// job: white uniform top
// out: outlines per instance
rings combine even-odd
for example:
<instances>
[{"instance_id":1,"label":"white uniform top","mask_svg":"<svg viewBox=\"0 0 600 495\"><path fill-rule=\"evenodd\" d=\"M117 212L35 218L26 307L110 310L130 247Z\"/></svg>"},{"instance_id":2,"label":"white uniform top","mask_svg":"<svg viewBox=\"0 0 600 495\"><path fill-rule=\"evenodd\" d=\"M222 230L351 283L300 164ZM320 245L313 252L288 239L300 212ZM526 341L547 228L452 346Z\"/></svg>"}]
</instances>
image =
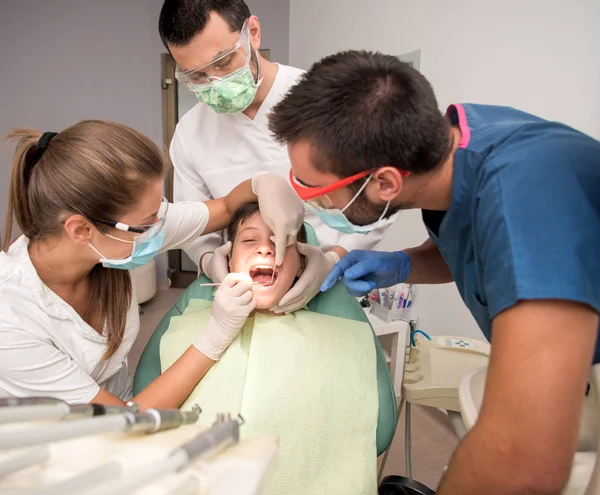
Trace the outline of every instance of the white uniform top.
<instances>
[{"instance_id":1,"label":"white uniform top","mask_svg":"<svg viewBox=\"0 0 600 495\"><path fill-rule=\"evenodd\" d=\"M0 396L45 396L58 398L71 403L89 403L97 394L100 387L126 401L132 397L132 379L127 370L127 356L138 334L140 324L135 289L127 317L126 326L122 343L113 355L105 360L101 359L107 349L106 328L102 336L84 321L75 310L43 283L32 264L28 252L28 239L22 236L13 243L8 252L0 252ZM166 234L162 251L183 247L185 242L202 234L208 222L208 208L202 203L179 203L170 205L165 224Z\"/></svg>"},{"instance_id":2,"label":"white uniform top","mask_svg":"<svg viewBox=\"0 0 600 495\"><path fill-rule=\"evenodd\" d=\"M183 116L177 125L170 148L170 154L174 169L174 201L201 201L222 197L229 193L236 185L261 171L276 173L288 179L290 167L287 146L277 143L268 129L268 115L272 109L298 81L304 71L292 67L280 65L273 85L253 120L242 113L218 114L205 104L199 103ZM338 245L349 251L355 249L370 249L383 237L384 229L377 229L367 235L359 234L343 234L326 225L307 207L306 220L316 231L321 246L325 249ZM205 252L213 251L222 243L219 234L214 233L186 246L185 251L196 264Z\"/></svg>"}]
</instances>

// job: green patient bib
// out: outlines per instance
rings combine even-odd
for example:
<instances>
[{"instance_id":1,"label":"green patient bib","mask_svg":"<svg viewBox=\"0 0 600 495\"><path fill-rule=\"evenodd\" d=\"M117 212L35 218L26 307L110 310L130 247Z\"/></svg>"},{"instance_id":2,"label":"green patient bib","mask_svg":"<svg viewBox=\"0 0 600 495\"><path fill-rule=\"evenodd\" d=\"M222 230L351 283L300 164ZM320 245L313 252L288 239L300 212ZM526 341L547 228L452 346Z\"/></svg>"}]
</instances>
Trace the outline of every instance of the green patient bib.
<instances>
[{"instance_id":1,"label":"green patient bib","mask_svg":"<svg viewBox=\"0 0 600 495\"><path fill-rule=\"evenodd\" d=\"M301 310L282 317L259 314L247 321L240 334L197 386L181 408L188 408L196 402L204 409L199 421L207 426L213 423L217 413L241 414L246 422L241 429L242 436L265 433L279 435L280 449L278 467L266 493L279 495L358 494L376 494L376 433L378 413L378 401L375 348L371 328L365 323ZM208 320L212 303L204 300L192 300L183 315L172 318L169 328L162 338L160 348L161 367L163 372L192 344Z\"/></svg>"}]
</instances>

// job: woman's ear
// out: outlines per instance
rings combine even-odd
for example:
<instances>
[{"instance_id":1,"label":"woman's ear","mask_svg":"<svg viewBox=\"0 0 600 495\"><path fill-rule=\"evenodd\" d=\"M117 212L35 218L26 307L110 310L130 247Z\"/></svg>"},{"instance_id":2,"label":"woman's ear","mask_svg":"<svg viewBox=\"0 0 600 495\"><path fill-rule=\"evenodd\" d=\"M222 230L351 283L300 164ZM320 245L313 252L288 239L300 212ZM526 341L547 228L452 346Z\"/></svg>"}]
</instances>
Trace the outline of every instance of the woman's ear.
<instances>
[{"instance_id":1,"label":"woman's ear","mask_svg":"<svg viewBox=\"0 0 600 495\"><path fill-rule=\"evenodd\" d=\"M93 231L91 223L84 217L82 215L76 214L68 217L63 223L65 231L72 241L78 244L87 244L91 239Z\"/></svg>"}]
</instances>

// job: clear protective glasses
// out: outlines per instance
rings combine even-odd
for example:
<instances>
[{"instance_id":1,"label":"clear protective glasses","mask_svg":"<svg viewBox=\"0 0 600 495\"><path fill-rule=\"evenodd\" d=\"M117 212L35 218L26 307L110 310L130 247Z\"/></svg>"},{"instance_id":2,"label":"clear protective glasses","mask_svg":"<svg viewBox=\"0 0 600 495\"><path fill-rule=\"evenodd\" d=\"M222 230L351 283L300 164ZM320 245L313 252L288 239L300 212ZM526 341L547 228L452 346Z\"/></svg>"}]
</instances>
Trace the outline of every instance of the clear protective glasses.
<instances>
[{"instance_id":1,"label":"clear protective glasses","mask_svg":"<svg viewBox=\"0 0 600 495\"><path fill-rule=\"evenodd\" d=\"M245 21L240 32L240 37L235 46L217 55L217 57L207 64L198 68L187 70L183 70L178 64L176 67L175 76L177 80L188 87L197 90L201 90L203 86L209 87L212 82L219 81L243 67L250 62L252 52L247 21Z\"/></svg>"},{"instance_id":2,"label":"clear protective glasses","mask_svg":"<svg viewBox=\"0 0 600 495\"><path fill-rule=\"evenodd\" d=\"M128 241L121 239L117 239L124 242L129 242L144 243L149 241L161 232L164 228L166 217L168 211L169 203L167 199L163 197L161 203L158 215L158 221L152 224L146 225L138 225L132 226L120 222L90 218L93 222L110 226L118 230L126 232L131 232L137 234L133 241Z\"/></svg>"}]
</instances>

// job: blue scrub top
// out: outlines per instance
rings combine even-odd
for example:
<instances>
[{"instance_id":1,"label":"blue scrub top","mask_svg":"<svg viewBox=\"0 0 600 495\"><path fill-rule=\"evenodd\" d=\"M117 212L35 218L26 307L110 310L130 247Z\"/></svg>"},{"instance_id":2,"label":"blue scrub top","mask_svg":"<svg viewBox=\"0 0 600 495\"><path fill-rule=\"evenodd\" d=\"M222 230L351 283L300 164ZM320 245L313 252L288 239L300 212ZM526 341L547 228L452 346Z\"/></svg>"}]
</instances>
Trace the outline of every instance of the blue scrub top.
<instances>
[{"instance_id":1,"label":"blue scrub top","mask_svg":"<svg viewBox=\"0 0 600 495\"><path fill-rule=\"evenodd\" d=\"M544 299L568 300L584 303L600 313L600 142L562 124L551 122L508 107L464 104L451 105L447 114L452 123L460 127L462 137L455 155L451 206L447 212L423 211L423 218L430 236L439 249L450 268L461 295L486 337L491 339L491 321L498 314L521 300ZM594 362L600 362L600 350L597 342ZM565 345L568 345L568 334L576 328L565 328Z\"/></svg>"}]
</instances>

